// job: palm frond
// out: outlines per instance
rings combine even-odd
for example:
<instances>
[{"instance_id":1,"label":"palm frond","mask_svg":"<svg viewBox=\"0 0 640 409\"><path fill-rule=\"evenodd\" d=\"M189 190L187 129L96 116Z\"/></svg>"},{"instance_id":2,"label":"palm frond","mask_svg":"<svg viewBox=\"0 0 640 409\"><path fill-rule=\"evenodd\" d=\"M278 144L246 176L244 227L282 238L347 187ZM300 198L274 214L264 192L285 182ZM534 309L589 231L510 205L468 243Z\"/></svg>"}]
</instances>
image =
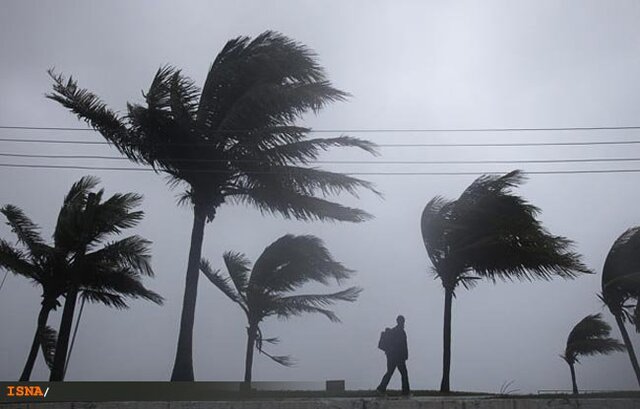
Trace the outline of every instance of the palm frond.
<instances>
[{"instance_id":1,"label":"palm frond","mask_svg":"<svg viewBox=\"0 0 640 409\"><path fill-rule=\"evenodd\" d=\"M326 285L330 279L335 279L338 283L342 280L349 278L354 272L333 259L331 255L320 239L314 236L306 235L301 236L285 235L269 245L255 262L250 281L250 285L276 292L291 291L310 281L318 282Z\"/></svg>"},{"instance_id":2,"label":"palm frond","mask_svg":"<svg viewBox=\"0 0 640 409\"><path fill-rule=\"evenodd\" d=\"M49 326L44 326L46 327L38 332L38 336L43 356L48 367L52 370L55 353L57 341L57 333L54 329Z\"/></svg>"},{"instance_id":3,"label":"palm frond","mask_svg":"<svg viewBox=\"0 0 640 409\"><path fill-rule=\"evenodd\" d=\"M144 158L140 154L139 147L135 139L129 132L122 118L109 108L93 93L85 89L79 88L76 81L70 76L67 80L63 75L55 73L51 68L48 72L53 81L53 92L45 96L59 103L100 133L122 153L135 163L144 163Z\"/></svg>"},{"instance_id":4,"label":"palm frond","mask_svg":"<svg viewBox=\"0 0 640 409\"><path fill-rule=\"evenodd\" d=\"M0 212L7 218L7 224L16 235L19 241L26 246L30 253L37 257L39 255L44 251L44 241L40 234L40 229L21 209L16 206L9 205L0 208Z\"/></svg>"},{"instance_id":5,"label":"palm frond","mask_svg":"<svg viewBox=\"0 0 640 409\"><path fill-rule=\"evenodd\" d=\"M280 166L290 163L301 163L305 164L309 161L317 158L321 152L326 151L332 147L352 147L361 149L373 155L378 155L377 145L369 141L343 135L335 138L316 138L309 140L284 140L285 144L278 144L272 147L265 149L262 153L265 163L272 163ZM305 133L310 130L304 129Z\"/></svg>"},{"instance_id":6,"label":"palm frond","mask_svg":"<svg viewBox=\"0 0 640 409\"><path fill-rule=\"evenodd\" d=\"M270 84L291 85L315 84L326 81L324 72L315 60L315 54L304 46L289 39L281 34L268 30L252 40L247 37L239 37L228 42L218 54L209 71L201 95L198 116L200 122L219 129L223 129L220 125L227 116L234 118L234 112L243 111L239 107L248 105L250 101L260 100L255 90ZM240 124L243 129L252 129L246 124ZM327 93L334 98L340 97L331 92ZM231 120L227 120L228 128L232 125Z\"/></svg>"},{"instance_id":7,"label":"palm frond","mask_svg":"<svg viewBox=\"0 0 640 409\"><path fill-rule=\"evenodd\" d=\"M328 81L319 81L311 83L289 83L275 82L255 83L245 89L245 92L233 101L226 111L219 125L219 129L252 129L260 127L265 123L272 126L290 124L299 119L308 111L316 113L329 104L346 100L348 94L332 87Z\"/></svg>"},{"instance_id":8,"label":"palm frond","mask_svg":"<svg viewBox=\"0 0 640 409\"><path fill-rule=\"evenodd\" d=\"M608 354L612 352L625 350L625 346L615 339L609 337L612 328L602 319L601 314L588 315L583 319L573 328L568 337L564 355L563 358L569 363L577 362L578 356L590 356L600 354Z\"/></svg>"},{"instance_id":9,"label":"palm frond","mask_svg":"<svg viewBox=\"0 0 640 409\"><path fill-rule=\"evenodd\" d=\"M64 199L63 204L68 205L79 201L84 204L89 193L99 185L100 181L99 177L91 176L85 176L73 184Z\"/></svg>"},{"instance_id":10,"label":"palm frond","mask_svg":"<svg viewBox=\"0 0 640 409\"><path fill-rule=\"evenodd\" d=\"M236 252L228 251L224 253L223 258L229 275L239 295L242 296L246 291L249 279L248 274L251 269L251 263L244 254Z\"/></svg>"},{"instance_id":11,"label":"palm frond","mask_svg":"<svg viewBox=\"0 0 640 409\"><path fill-rule=\"evenodd\" d=\"M37 266L31 263L26 254L13 246L3 239L0 239L0 269L5 269L13 273L38 282L42 282L42 276Z\"/></svg>"},{"instance_id":12,"label":"palm frond","mask_svg":"<svg viewBox=\"0 0 640 409\"><path fill-rule=\"evenodd\" d=\"M355 302L363 289L356 287L349 288L332 294L311 294L287 296L275 298L270 306L271 312L282 318L287 318L290 316L313 312L323 314L333 322L340 322L339 318L331 311L326 308L333 305L338 301Z\"/></svg>"},{"instance_id":13,"label":"palm frond","mask_svg":"<svg viewBox=\"0 0 640 409\"><path fill-rule=\"evenodd\" d=\"M80 295L81 299L83 299L92 303L99 303L109 307L115 308L121 310L130 308L129 307L125 299L121 295L102 290L93 290L84 288Z\"/></svg>"},{"instance_id":14,"label":"palm frond","mask_svg":"<svg viewBox=\"0 0 640 409\"><path fill-rule=\"evenodd\" d=\"M326 171L316 168L308 168L293 166L276 166L272 164L267 164L261 169L257 168L255 164L248 163L243 166L247 170L245 187L252 189L273 187L279 190L289 191L293 193L308 196L313 196L319 193L326 197L346 193L359 198L358 189L366 189L381 197L380 192L375 189L373 183L340 173Z\"/></svg>"},{"instance_id":15,"label":"palm frond","mask_svg":"<svg viewBox=\"0 0 640 409\"><path fill-rule=\"evenodd\" d=\"M329 294L308 294L287 296L278 298L276 302L282 302L293 304L304 304L317 307L325 307L333 305L338 301L355 302L362 291L362 289L357 287L351 287L341 291Z\"/></svg>"},{"instance_id":16,"label":"palm frond","mask_svg":"<svg viewBox=\"0 0 640 409\"><path fill-rule=\"evenodd\" d=\"M621 304L629 297L637 298L640 297L640 256L640 225L626 230L623 234L618 237L612 246L605 260L602 277L602 291L603 295L608 301L608 305L613 302Z\"/></svg>"},{"instance_id":17,"label":"palm frond","mask_svg":"<svg viewBox=\"0 0 640 409\"><path fill-rule=\"evenodd\" d=\"M332 311L325 308L317 307L303 302L299 302L296 300L287 300L279 299L272 307L272 313L283 319L287 319L293 316L299 316L306 313L315 313L323 315L328 318L332 322L339 323L341 321L337 315Z\"/></svg>"},{"instance_id":18,"label":"palm frond","mask_svg":"<svg viewBox=\"0 0 640 409\"><path fill-rule=\"evenodd\" d=\"M219 270L213 270L210 264L206 259L201 259L200 270L211 283L213 284L221 291L230 299L238 304L242 305L242 300L240 296L236 291L230 284L231 279L228 277L224 277L221 275Z\"/></svg>"},{"instance_id":19,"label":"palm frond","mask_svg":"<svg viewBox=\"0 0 640 409\"><path fill-rule=\"evenodd\" d=\"M332 221L363 222L374 218L370 214L362 210L348 207L323 199L296 193L289 190L275 188L245 188L241 187L230 191L230 200L237 203L243 203L255 206L264 214L279 214L287 218L294 218L307 221Z\"/></svg>"},{"instance_id":20,"label":"palm frond","mask_svg":"<svg viewBox=\"0 0 640 409\"><path fill-rule=\"evenodd\" d=\"M86 255L86 258L89 263L108 263L127 268L131 268L144 275L150 276L154 275L150 262L151 257L149 247L151 242L139 236L135 235L120 240L108 243L100 249Z\"/></svg>"},{"instance_id":21,"label":"palm frond","mask_svg":"<svg viewBox=\"0 0 640 409\"><path fill-rule=\"evenodd\" d=\"M137 271L124 267L116 265L94 266L84 266L82 270L84 276L81 283L81 290L94 291L115 294L122 298L139 299L150 301L162 306L164 300L160 295L146 288L143 284ZM96 298L90 298L91 301L101 301Z\"/></svg>"},{"instance_id":22,"label":"palm frond","mask_svg":"<svg viewBox=\"0 0 640 409\"><path fill-rule=\"evenodd\" d=\"M436 196L428 202L423 211L421 217L421 231L425 248L434 266L438 266L443 259L447 256L448 248L446 240L447 236L448 223L447 223L453 202L440 196Z\"/></svg>"},{"instance_id":23,"label":"palm frond","mask_svg":"<svg viewBox=\"0 0 640 409\"><path fill-rule=\"evenodd\" d=\"M270 354L263 350L259 350L260 353L265 355L275 362L283 366L288 367L293 367L296 365L296 361L289 355L279 356L275 356Z\"/></svg>"}]
</instances>

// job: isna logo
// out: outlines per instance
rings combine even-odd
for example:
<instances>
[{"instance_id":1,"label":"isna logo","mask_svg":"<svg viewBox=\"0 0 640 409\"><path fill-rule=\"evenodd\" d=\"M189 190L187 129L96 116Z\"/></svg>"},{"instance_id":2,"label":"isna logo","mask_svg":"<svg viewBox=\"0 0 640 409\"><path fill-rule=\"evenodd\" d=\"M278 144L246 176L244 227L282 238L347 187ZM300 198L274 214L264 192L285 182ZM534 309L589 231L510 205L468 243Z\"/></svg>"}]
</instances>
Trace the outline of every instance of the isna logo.
<instances>
[{"instance_id":1,"label":"isna logo","mask_svg":"<svg viewBox=\"0 0 640 409\"><path fill-rule=\"evenodd\" d=\"M49 387L43 389L42 387L38 386L18 386L16 385L12 386L10 385L6 387L6 397L37 397L46 398L47 394L49 390Z\"/></svg>"}]
</instances>

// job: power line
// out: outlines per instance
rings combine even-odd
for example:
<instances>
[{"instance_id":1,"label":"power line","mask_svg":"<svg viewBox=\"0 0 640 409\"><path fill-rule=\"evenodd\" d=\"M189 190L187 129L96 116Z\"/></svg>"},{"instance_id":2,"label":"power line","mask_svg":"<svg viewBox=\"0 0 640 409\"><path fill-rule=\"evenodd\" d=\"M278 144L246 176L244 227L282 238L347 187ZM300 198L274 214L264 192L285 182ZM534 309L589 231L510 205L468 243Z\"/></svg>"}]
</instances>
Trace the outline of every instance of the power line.
<instances>
[{"instance_id":1,"label":"power line","mask_svg":"<svg viewBox=\"0 0 640 409\"><path fill-rule=\"evenodd\" d=\"M0 163L0 167L29 168L64 169L89 170L114 171L127 171L156 172L153 168L148 168L101 167L79 166L73 165L47 165L25 164L10 164ZM480 171L476 172L346 172L343 174L356 176L365 175L385 175L408 176L437 176L460 175L500 174L506 173L503 171ZM604 169L602 170L568 170L546 171L524 171L528 174L592 174L615 173L640 173L640 169ZM224 171L192 169L191 172L212 173L225 173ZM279 172L254 171L245 173L264 174L278 174Z\"/></svg>"},{"instance_id":2,"label":"power line","mask_svg":"<svg viewBox=\"0 0 640 409\"><path fill-rule=\"evenodd\" d=\"M609 145L619 145L640 144L640 140L628 140L624 141L593 141L571 142L526 142L504 143L427 143L405 144L377 144L378 147L513 147L536 146L586 146ZM93 145L113 145L109 142L97 141L63 140L31 139L9 138L0 138L0 142L35 143L64 144ZM206 143L158 143L157 146L211 146Z\"/></svg>"},{"instance_id":3,"label":"power line","mask_svg":"<svg viewBox=\"0 0 640 409\"><path fill-rule=\"evenodd\" d=\"M403 129L309 129L308 133L409 133L413 132L418 133L453 132L524 132L547 131L585 131L608 130L635 130L640 129L640 126L597 126L593 127L525 127L503 128L427 128ZM73 131L96 131L94 128L59 127L17 126L0 126L0 129L25 130ZM236 130L212 130L211 133L249 133L254 132L257 130L243 129Z\"/></svg>"},{"instance_id":4,"label":"power line","mask_svg":"<svg viewBox=\"0 0 640 409\"><path fill-rule=\"evenodd\" d=\"M567 159L544 159L522 160L444 160L422 161L383 161L371 160L367 161L347 160L317 160L309 161L306 163L327 164L405 164L409 165L420 164L486 164L547 163L573 163L606 162L617 162L640 161L640 158L589 158ZM112 160L119 160L128 161L128 158L120 156L80 155L53 155L31 154L0 153L0 157L7 157L28 158L37 159L41 158L52 159L89 159ZM200 162L205 163L228 162L224 159L196 159L184 158L182 159L174 159L174 161L185 162ZM234 162L251 163L260 163L263 161L248 159L243 160L237 160Z\"/></svg>"}]
</instances>

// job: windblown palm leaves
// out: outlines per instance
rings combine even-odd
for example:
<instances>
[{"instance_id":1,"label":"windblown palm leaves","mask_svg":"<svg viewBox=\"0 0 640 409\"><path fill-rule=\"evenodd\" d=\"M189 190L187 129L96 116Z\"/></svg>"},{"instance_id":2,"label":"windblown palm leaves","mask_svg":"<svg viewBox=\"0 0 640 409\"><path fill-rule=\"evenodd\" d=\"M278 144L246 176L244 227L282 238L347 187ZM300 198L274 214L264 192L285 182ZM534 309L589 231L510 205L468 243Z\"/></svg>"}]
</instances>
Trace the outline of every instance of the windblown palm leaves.
<instances>
[{"instance_id":1,"label":"windblown palm leaves","mask_svg":"<svg viewBox=\"0 0 640 409\"><path fill-rule=\"evenodd\" d=\"M228 275L223 275L219 270L213 270L209 263L203 259L200 267L203 274L229 298L240 306L247 316L248 324L248 337L245 366L245 382L250 384L251 378L254 348L281 365L290 366L292 362L289 356L274 356L264 351L263 343L276 343L278 338L264 338L260 326L267 317L274 316L281 318L287 318L308 313L320 313L333 322L339 322L337 315L328 308L338 301L354 302L362 290L354 286L332 294L291 294L307 283L313 281L328 285L330 280L335 279L338 283L349 278L353 272L334 260L319 238L312 236L301 236L285 235L267 247L252 267L250 261L241 253L227 252L223 255Z\"/></svg>"},{"instance_id":2,"label":"windblown palm leaves","mask_svg":"<svg viewBox=\"0 0 640 409\"><path fill-rule=\"evenodd\" d=\"M136 225L143 216L143 212L132 210L140 204L141 197L133 194L116 194L102 201L103 191L92 191L98 184L97 178L85 177L74 184L65 198L60 211L53 236L53 245L46 245L39 233L39 229L17 207L8 205L1 209L23 248L12 247L8 242L0 239L0 266L32 280L43 288L43 300L33 344L21 380L28 380L37 355L38 346L42 344L44 356L51 369L51 380L58 381L63 380L68 358L67 351L75 307L78 296L87 301L100 303L120 309L128 307L127 300L138 298L161 304L163 299L157 294L145 288L142 282L143 276L152 276L153 272L150 266L149 242L138 236L131 236L115 241L109 241L124 230ZM59 306L58 299L62 296L66 297L57 339L53 330L46 326L49 312Z\"/></svg>"},{"instance_id":3,"label":"windblown palm leaves","mask_svg":"<svg viewBox=\"0 0 640 409\"><path fill-rule=\"evenodd\" d=\"M619 329L621 333L639 384L640 386L640 367L635 352L625 325L627 320L634 324L636 330L640 329L638 302L640 298L640 225L627 230L614 242L605 260L602 277L602 289L601 298L615 318Z\"/></svg>"},{"instance_id":4,"label":"windblown palm leaves","mask_svg":"<svg viewBox=\"0 0 640 409\"><path fill-rule=\"evenodd\" d=\"M569 364L572 380L573 393L578 395L578 390L575 372L575 363L580 363L577 357L584 356L591 356L600 354L605 355L618 351L623 351L626 347L615 339L609 337L612 328L607 323L602 320L601 314L589 315L583 319L573 328L568 337L564 355L560 356Z\"/></svg>"},{"instance_id":5,"label":"windblown palm leaves","mask_svg":"<svg viewBox=\"0 0 640 409\"><path fill-rule=\"evenodd\" d=\"M192 337L201 249L205 222L213 220L217 208L226 201L251 204L262 211L305 220L331 220L361 222L371 217L365 212L327 200L327 196L344 192L355 195L362 188L376 192L370 183L342 174L329 172L307 166L322 152L333 147L353 147L375 154L375 145L367 141L345 136L309 139L310 129L295 124L307 111L316 113L330 103L346 100L347 94L331 86L314 53L304 46L269 30L253 39L242 37L229 41L215 59L201 90L176 68L167 65L157 72L145 96L145 105L129 104L127 116L120 116L110 109L94 94L78 87L76 82L53 73L54 93L49 95L97 130L122 153L136 163L146 164L170 175L173 184L187 186L183 198L194 205L194 219L179 339L172 380L193 380Z\"/></svg>"},{"instance_id":6,"label":"windblown palm leaves","mask_svg":"<svg viewBox=\"0 0 640 409\"><path fill-rule=\"evenodd\" d=\"M582 273L590 273L578 254L570 250L572 242L564 237L551 235L536 218L540 210L510 190L525 181L521 171L513 171L503 176L483 176L476 179L454 202L437 196L427 204L422 214L421 227L424 244L436 274L445 290L443 372L441 391L450 392L451 307L456 288L461 284L466 288L472 287L478 279L487 278L494 282L498 280L531 280L538 279L549 280L555 277L571 279Z\"/></svg>"}]
</instances>

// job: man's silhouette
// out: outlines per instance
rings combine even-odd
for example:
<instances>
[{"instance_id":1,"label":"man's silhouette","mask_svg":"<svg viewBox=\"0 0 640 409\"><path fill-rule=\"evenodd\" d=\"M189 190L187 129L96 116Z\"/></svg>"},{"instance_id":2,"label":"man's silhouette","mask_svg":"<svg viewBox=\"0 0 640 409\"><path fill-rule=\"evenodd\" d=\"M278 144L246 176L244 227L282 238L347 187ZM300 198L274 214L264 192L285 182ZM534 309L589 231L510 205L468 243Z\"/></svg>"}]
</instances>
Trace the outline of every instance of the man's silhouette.
<instances>
[{"instance_id":1,"label":"man's silhouette","mask_svg":"<svg viewBox=\"0 0 640 409\"><path fill-rule=\"evenodd\" d=\"M388 337L388 346L385 350L387 361L387 371L383 377L380 384L377 388L377 392L385 393L388 384L393 373L397 367L401 375L402 381L402 395L410 395L410 390L407 370L405 362L408 358L407 338L404 329L405 318L400 314L396 319L397 325L390 330Z\"/></svg>"}]
</instances>

